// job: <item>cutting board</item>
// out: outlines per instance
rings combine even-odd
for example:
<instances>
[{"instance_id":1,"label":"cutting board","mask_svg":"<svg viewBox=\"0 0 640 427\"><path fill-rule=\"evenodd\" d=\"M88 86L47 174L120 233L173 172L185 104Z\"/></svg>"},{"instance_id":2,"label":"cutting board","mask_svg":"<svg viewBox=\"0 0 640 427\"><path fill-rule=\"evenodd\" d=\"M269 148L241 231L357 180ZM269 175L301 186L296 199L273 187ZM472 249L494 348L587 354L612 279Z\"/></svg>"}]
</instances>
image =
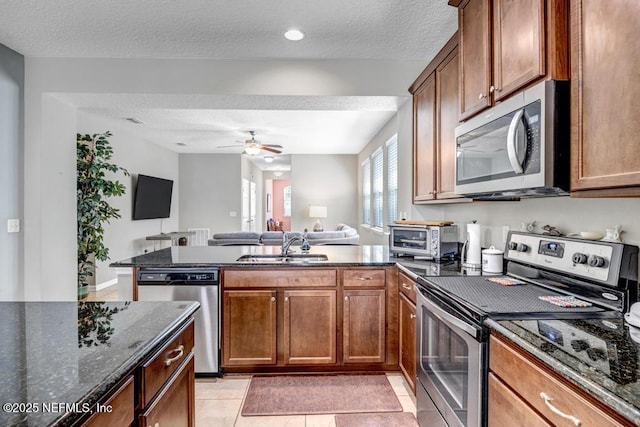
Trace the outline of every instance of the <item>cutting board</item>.
<instances>
[{"instance_id":1,"label":"cutting board","mask_svg":"<svg viewBox=\"0 0 640 427\"><path fill-rule=\"evenodd\" d=\"M395 224L408 225L416 225L437 226L443 226L452 225L454 221L430 221L410 220L398 220L394 221Z\"/></svg>"}]
</instances>

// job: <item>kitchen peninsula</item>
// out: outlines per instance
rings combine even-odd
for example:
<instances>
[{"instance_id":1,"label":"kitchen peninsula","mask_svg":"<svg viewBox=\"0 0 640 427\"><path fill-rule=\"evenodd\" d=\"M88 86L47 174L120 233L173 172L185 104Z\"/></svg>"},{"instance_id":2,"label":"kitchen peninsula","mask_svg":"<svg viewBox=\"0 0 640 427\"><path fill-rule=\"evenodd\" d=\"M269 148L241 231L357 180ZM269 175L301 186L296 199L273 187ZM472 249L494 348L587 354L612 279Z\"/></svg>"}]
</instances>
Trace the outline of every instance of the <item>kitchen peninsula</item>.
<instances>
[{"instance_id":1,"label":"kitchen peninsula","mask_svg":"<svg viewBox=\"0 0 640 427\"><path fill-rule=\"evenodd\" d=\"M136 419L143 425L150 425L163 420L180 420L181 425L194 425L193 327L192 317L199 307L195 302L2 302L0 306L0 358L2 366L0 399L3 404L0 425L60 425L129 425Z\"/></svg>"}]
</instances>

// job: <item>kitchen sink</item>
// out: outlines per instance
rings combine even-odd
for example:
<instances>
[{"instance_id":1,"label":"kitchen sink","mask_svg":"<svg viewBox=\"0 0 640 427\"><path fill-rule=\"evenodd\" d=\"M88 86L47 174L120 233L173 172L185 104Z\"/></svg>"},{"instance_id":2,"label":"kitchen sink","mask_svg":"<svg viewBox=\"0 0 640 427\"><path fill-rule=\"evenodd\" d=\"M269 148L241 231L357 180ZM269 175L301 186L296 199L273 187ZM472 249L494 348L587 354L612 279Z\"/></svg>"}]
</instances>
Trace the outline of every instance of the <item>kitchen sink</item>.
<instances>
[{"instance_id":1,"label":"kitchen sink","mask_svg":"<svg viewBox=\"0 0 640 427\"><path fill-rule=\"evenodd\" d=\"M279 255L271 254L248 254L240 256L236 261L246 263L278 263L282 264L291 263L306 263L327 261L328 259L327 255L323 254L309 254L302 253L298 254Z\"/></svg>"}]
</instances>

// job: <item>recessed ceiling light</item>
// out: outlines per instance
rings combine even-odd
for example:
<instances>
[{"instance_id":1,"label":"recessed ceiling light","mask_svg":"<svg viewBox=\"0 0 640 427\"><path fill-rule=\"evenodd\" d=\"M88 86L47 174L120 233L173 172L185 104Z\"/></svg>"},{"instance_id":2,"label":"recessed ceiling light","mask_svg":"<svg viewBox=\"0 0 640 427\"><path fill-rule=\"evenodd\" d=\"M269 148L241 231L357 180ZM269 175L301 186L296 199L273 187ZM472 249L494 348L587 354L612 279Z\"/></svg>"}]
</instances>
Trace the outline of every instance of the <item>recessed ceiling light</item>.
<instances>
[{"instance_id":1,"label":"recessed ceiling light","mask_svg":"<svg viewBox=\"0 0 640 427\"><path fill-rule=\"evenodd\" d=\"M264 161L268 163L270 163L274 161L274 156L267 155L265 156L264 157Z\"/></svg>"},{"instance_id":2,"label":"recessed ceiling light","mask_svg":"<svg viewBox=\"0 0 640 427\"><path fill-rule=\"evenodd\" d=\"M293 41L298 41L303 39L304 38L304 34L300 31L295 29L291 29L284 33L286 39Z\"/></svg>"}]
</instances>

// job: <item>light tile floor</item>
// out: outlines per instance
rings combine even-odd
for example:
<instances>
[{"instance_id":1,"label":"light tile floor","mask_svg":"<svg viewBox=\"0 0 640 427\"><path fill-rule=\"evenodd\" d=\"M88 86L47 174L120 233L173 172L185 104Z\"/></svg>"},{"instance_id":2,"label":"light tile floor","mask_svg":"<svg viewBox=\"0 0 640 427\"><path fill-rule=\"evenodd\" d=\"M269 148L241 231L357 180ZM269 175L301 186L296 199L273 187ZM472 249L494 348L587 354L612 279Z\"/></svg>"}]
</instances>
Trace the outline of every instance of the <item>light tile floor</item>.
<instances>
[{"instance_id":1,"label":"light tile floor","mask_svg":"<svg viewBox=\"0 0 640 427\"><path fill-rule=\"evenodd\" d=\"M240 413L250 380L250 376L229 375L219 379L198 378L195 385L196 409L196 427L205 427L209 426L226 427L335 427L334 414L320 415L271 416L260 416L242 417ZM410 412L415 416L416 411L415 398L400 373L387 373L388 379L394 390L405 412Z\"/></svg>"}]
</instances>

